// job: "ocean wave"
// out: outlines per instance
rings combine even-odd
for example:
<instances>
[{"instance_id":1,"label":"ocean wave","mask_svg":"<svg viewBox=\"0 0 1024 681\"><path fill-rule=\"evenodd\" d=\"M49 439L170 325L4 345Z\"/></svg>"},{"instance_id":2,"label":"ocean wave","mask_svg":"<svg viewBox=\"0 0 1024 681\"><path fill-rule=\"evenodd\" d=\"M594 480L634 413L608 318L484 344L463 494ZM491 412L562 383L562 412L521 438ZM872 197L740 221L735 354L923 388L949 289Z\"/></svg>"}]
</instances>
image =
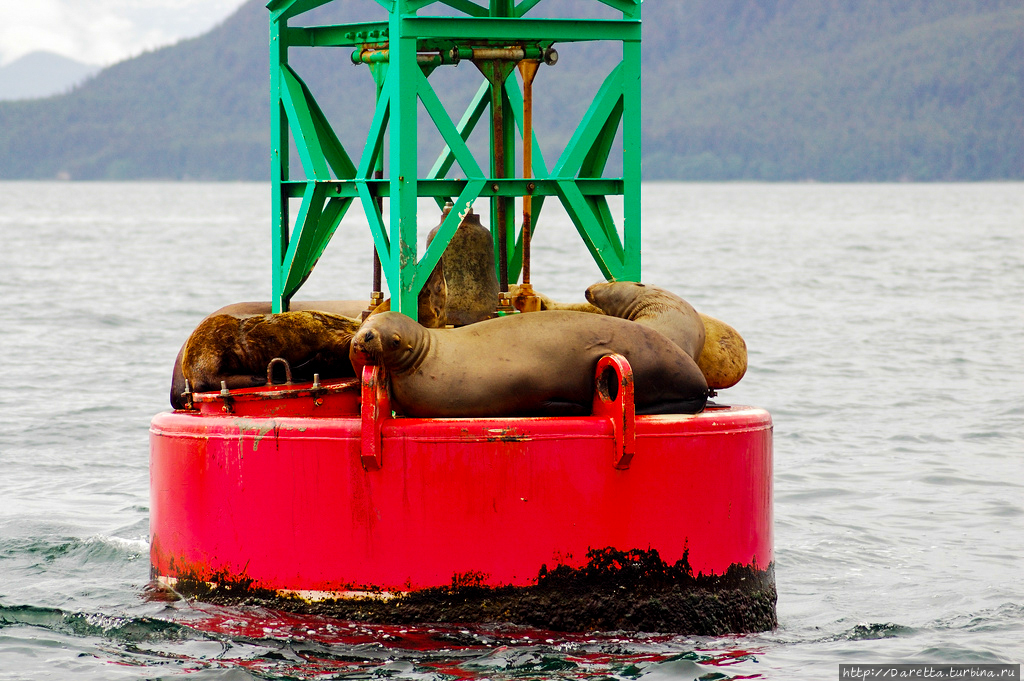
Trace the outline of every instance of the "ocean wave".
<instances>
[{"instance_id":1,"label":"ocean wave","mask_svg":"<svg viewBox=\"0 0 1024 681\"><path fill-rule=\"evenodd\" d=\"M914 634L916 630L912 627L889 622L884 623L859 623L852 628L835 637L834 640L860 641L886 639L907 636Z\"/></svg>"},{"instance_id":2,"label":"ocean wave","mask_svg":"<svg viewBox=\"0 0 1024 681\"><path fill-rule=\"evenodd\" d=\"M69 612L59 609L28 605L18 605L10 606L0 605L0 629L12 626L25 626L36 627L75 637L96 637L114 641L131 643L161 641L175 641L208 638L205 634L175 622L147 617L134 617L85 612Z\"/></svg>"},{"instance_id":3,"label":"ocean wave","mask_svg":"<svg viewBox=\"0 0 1024 681\"><path fill-rule=\"evenodd\" d=\"M935 626L940 629L962 630L976 632L1002 632L1016 630L1024 630L1024 604L1008 602L1000 605L974 612L957 614L937 621Z\"/></svg>"},{"instance_id":4,"label":"ocean wave","mask_svg":"<svg viewBox=\"0 0 1024 681\"><path fill-rule=\"evenodd\" d=\"M84 546L96 546L113 549L120 554L136 558L149 552L149 538L145 536L134 538L124 538L115 536L93 535L84 541Z\"/></svg>"},{"instance_id":5,"label":"ocean wave","mask_svg":"<svg viewBox=\"0 0 1024 681\"><path fill-rule=\"evenodd\" d=\"M85 538L71 537L31 537L0 540L0 557L14 560L27 559L36 564L47 564L62 559L70 558L93 562L109 562L132 561L148 555L149 549L148 537L127 538L102 535L93 535Z\"/></svg>"}]
</instances>

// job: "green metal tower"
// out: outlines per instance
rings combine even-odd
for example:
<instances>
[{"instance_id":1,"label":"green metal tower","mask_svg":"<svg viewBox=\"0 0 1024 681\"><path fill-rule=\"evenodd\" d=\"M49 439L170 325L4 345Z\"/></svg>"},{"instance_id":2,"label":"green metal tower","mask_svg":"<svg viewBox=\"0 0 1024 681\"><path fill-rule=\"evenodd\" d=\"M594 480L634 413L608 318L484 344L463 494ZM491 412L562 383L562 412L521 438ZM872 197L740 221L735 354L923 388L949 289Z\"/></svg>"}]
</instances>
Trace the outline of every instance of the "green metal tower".
<instances>
[{"instance_id":1,"label":"green metal tower","mask_svg":"<svg viewBox=\"0 0 1024 681\"><path fill-rule=\"evenodd\" d=\"M490 199L490 222L502 291L528 263L530 231L546 197L555 196L561 201L605 277L613 280L638 280L640 273L641 69L641 0L595 0L621 14L621 19L533 18L528 15L546 0L377 0L387 20L341 25L291 26L289 20L333 0L270 0L270 51L273 212L273 311L287 311L290 299L304 282L351 204L358 199L367 218L394 309L416 318L417 296L472 203L482 197ZM538 64L558 59L552 45L580 41L614 41L622 44L622 59L605 79L564 150L549 170L531 126L531 83ZM289 47L353 47L352 61L367 64L377 84L377 102L366 141L358 158L347 153L301 76L289 64ZM481 87L457 122L447 112L428 79L436 68L472 60L482 75ZM417 254L417 197L455 204L424 254ZM418 177L418 107L420 103L446 144L426 177ZM486 111L490 113L490 157L487 169L481 168L466 142ZM605 167L621 125L623 177L604 178ZM606 197L623 195L623 225L616 227ZM289 131L302 164L301 175L289 167ZM525 138L531 143L522 149L526 167L517 173L515 149ZM417 14L430 5L444 5L446 16ZM515 198L523 197L523 223L516 229ZM288 198L303 199L294 220L289 214ZM457 161L465 178L449 179L447 173ZM511 74L519 67L525 87ZM383 154L386 140L388 153L386 178ZM386 198L389 226L385 225L383 206Z\"/></svg>"}]
</instances>

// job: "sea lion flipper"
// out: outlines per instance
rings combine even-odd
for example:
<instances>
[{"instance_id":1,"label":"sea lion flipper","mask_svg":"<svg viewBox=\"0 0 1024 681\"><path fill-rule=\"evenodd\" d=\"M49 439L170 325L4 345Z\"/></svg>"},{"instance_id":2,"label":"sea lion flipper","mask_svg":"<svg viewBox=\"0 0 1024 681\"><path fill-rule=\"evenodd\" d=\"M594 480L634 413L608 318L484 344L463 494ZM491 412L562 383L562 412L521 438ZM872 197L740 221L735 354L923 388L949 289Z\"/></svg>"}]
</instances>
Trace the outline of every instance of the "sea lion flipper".
<instances>
[{"instance_id":1,"label":"sea lion flipper","mask_svg":"<svg viewBox=\"0 0 1024 681\"><path fill-rule=\"evenodd\" d=\"M183 344L176 358L172 372L172 377L170 393L170 400L171 406L175 409L185 409L187 405L185 398L181 395L186 392L186 381L182 369L182 360L185 349L185 344Z\"/></svg>"},{"instance_id":2,"label":"sea lion flipper","mask_svg":"<svg viewBox=\"0 0 1024 681\"><path fill-rule=\"evenodd\" d=\"M694 414L702 412L707 405L707 394L687 399L650 403L642 406L637 405L635 414L640 415L673 414Z\"/></svg>"},{"instance_id":3,"label":"sea lion flipper","mask_svg":"<svg viewBox=\"0 0 1024 681\"><path fill-rule=\"evenodd\" d=\"M591 405L584 405L576 402L563 400L549 400L540 403L539 415L548 416L581 416L590 415L591 411Z\"/></svg>"},{"instance_id":4,"label":"sea lion flipper","mask_svg":"<svg viewBox=\"0 0 1024 681\"><path fill-rule=\"evenodd\" d=\"M266 376L253 375L247 374L218 374L208 377L191 388L195 392L213 392L221 390L225 385L228 390L234 390L262 386L266 384Z\"/></svg>"}]
</instances>

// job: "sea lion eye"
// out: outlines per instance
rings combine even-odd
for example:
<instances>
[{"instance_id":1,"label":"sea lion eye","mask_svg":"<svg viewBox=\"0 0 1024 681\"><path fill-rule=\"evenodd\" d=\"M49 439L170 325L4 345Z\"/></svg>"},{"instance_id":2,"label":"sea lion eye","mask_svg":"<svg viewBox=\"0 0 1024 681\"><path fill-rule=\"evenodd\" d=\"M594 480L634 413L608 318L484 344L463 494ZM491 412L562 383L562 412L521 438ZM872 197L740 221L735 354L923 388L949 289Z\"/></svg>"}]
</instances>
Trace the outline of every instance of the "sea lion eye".
<instances>
[{"instance_id":1,"label":"sea lion eye","mask_svg":"<svg viewBox=\"0 0 1024 681\"><path fill-rule=\"evenodd\" d=\"M395 348L399 347L401 343L401 339L400 335L396 333L397 334L393 334L391 341L391 347Z\"/></svg>"},{"instance_id":2,"label":"sea lion eye","mask_svg":"<svg viewBox=\"0 0 1024 681\"><path fill-rule=\"evenodd\" d=\"M374 333L372 330L368 330L364 332L363 339L365 341L372 341L375 337Z\"/></svg>"}]
</instances>

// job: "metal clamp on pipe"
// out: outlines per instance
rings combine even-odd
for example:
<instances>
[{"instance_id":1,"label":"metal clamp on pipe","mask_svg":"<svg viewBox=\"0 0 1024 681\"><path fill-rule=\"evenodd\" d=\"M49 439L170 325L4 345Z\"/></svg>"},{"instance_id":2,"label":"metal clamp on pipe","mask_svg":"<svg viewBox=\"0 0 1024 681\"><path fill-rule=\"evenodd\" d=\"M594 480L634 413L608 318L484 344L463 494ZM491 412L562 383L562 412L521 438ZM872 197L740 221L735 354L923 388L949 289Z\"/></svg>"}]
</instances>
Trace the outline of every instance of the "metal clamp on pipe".
<instances>
[{"instance_id":1,"label":"metal clamp on pipe","mask_svg":"<svg viewBox=\"0 0 1024 681\"><path fill-rule=\"evenodd\" d=\"M527 59L539 61L547 65L555 65L558 60L558 52L552 47L541 48L537 46L515 46L499 48L487 47L482 48L460 47L453 47L449 50L440 50L436 52L417 53L417 64L435 66L445 65L458 65L462 59L476 62L497 60L518 62ZM389 63L389 48L363 47L352 51L351 61L355 64Z\"/></svg>"},{"instance_id":2,"label":"metal clamp on pipe","mask_svg":"<svg viewBox=\"0 0 1024 681\"><path fill-rule=\"evenodd\" d=\"M517 62L527 59L540 61L548 65L554 65L558 59L558 52L552 47L541 48L538 46L512 46L499 48L490 47L476 48L469 48L461 47L456 49L460 59L471 60L475 62L496 60Z\"/></svg>"},{"instance_id":3,"label":"metal clamp on pipe","mask_svg":"<svg viewBox=\"0 0 1024 681\"><path fill-rule=\"evenodd\" d=\"M450 50L434 52L417 53L417 63L422 66L438 66L446 64L458 64L461 58L458 50L454 48ZM382 49L363 47L352 52L351 59L354 64L372 64L389 62L389 49Z\"/></svg>"}]
</instances>

